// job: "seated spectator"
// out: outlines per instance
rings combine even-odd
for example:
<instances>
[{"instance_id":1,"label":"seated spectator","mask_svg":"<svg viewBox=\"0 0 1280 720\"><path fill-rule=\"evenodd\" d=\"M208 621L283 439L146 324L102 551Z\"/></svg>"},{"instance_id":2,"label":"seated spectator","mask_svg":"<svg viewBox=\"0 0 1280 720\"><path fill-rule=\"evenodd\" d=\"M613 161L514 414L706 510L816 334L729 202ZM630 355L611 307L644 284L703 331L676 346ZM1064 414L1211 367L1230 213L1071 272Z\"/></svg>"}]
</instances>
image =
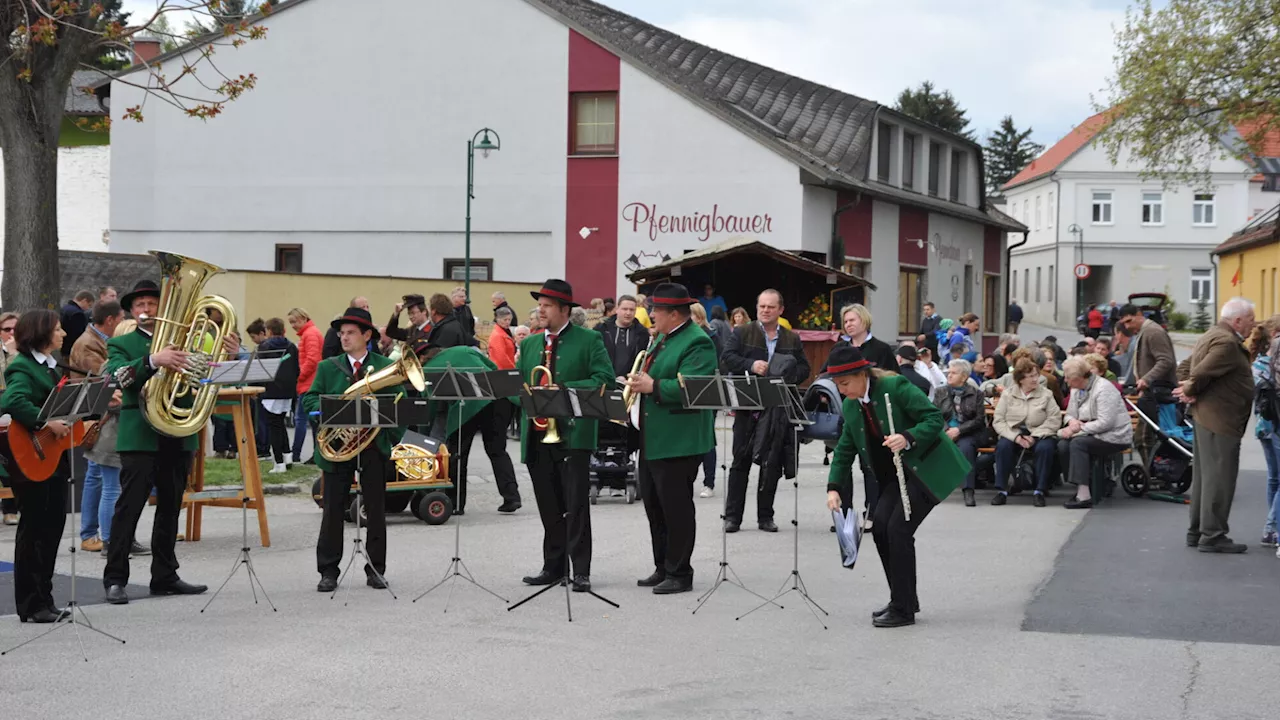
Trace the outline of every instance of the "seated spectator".
<instances>
[{"instance_id":1,"label":"seated spectator","mask_svg":"<svg viewBox=\"0 0 1280 720\"><path fill-rule=\"evenodd\" d=\"M1088 361L1080 357L1070 357L1064 365L1064 379L1071 391L1064 426L1059 433L1061 440L1058 445L1059 463L1068 482L1076 486L1076 494L1064 504L1068 509L1088 509L1093 505L1090 487L1091 462L1094 457L1107 457L1120 452L1132 445L1133 433L1131 421L1120 394L1116 387L1093 373Z\"/></svg>"},{"instance_id":2,"label":"seated spectator","mask_svg":"<svg viewBox=\"0 0 1280 720\"><path fill-rule=\"evenodd\" d=\"M985 404L978 388L969 381L972 369L968 361L954 360L949 363L945 386L935 391L933 401L942 413L947 435L952 439L969 462L971 468L965 478L963 489L964 500L967 507L975 507L974 493L977 451L981 444L986 427Z\"/></svg>"},{"instance_id":3,"label":"seated spectator","mask_svg":"<svg viewBox=\"0 0 1280 720\"><path fill-rule=\"evenodd\" d=\"M987 356L986 371L986 379L991 379L1001 377L1010 372L1010 367L1007 359L999 353L997 353Z\"/></svg>"},{"instance_id":4,"label":"seated spectator","mask_svg":"<svg viewBox=\"0 0 1280 720\"><path fill-rule=\"evenodd\" d=\"M916 369L919 374L929 380L934 391L930 398L935 396L938 388L944 387L948 384L947 374L933 361L933 352L929 347L921 346L918 351L918 359L916 363Z\"/></svg>"},{"instance_id":5,"label":"seated spectator","mask_svg":"<svg viewBox=\"0 0 1280 720\"><path fill-rule=\"evenodd\" d=\"M1014 385L1000 396L993 418L993 428L999 437L996 448L996 485L999 492L992 498L991 505L1003 505L1007 502L1009 476L1022 453L1029 450L1033 453L1036 478L1034 501L1035 507L1043 507L1052 474L1058 433L1062 420L1059 408L1045 385L1037 365L1029 358L1020 358L1013 373Z\"/></svg>"},{"instance_id":6,"label":"seated spectator","mask_svg":"<svg viewBox=\"0 0 1280 720\"><path fill-rule=\"evenodd\" d=\"M980 386L989 379L990 365L988 358L984 357L980 357L971 364L971 372L970 377L974 382Z\"/></svg>"},{"instance_id":7,"label":"seated spectator","mask_svg":"<svg viewBox=\"0 0 1280 720\"><path fill-rule=\"evenodd\" d=\"M1107 380L1116 385L1117 389L1122 391L1121 385L1117 382L1116 375L1109 369L1107 361L1103 356L1097 353L1091 353L1084 356L1085 361L1089 363L1090 369L1094 374Z\"/></svg>"}]
</instances>

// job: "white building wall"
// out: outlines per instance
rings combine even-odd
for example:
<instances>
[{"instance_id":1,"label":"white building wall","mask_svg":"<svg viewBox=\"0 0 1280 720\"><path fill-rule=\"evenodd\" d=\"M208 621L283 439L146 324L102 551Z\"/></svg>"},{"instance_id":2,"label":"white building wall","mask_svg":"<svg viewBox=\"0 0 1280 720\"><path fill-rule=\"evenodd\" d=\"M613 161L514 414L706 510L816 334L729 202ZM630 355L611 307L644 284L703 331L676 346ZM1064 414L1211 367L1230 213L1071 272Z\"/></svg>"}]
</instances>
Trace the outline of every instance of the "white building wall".
<instances>
[{"instance_id":1,"label":"white building wall","mask_svg":"<svg viewBox=\"0 0 1280 720\"><path fill-rule=\"evenodd\" d=\"M900 206L876 200L872 208L872 257L869 280L878 288L868 294L867 305L873 316L873 333L891 343L898 333L899 233Z\"/></svg>"},{"instance_id":2,"label":"white building wall","mask_svg":"<svg viewBox=\"0 0 1280 720\"><path fill-rule=\"evenodd\" d=\"M66 250L105 251L104 234L108 228L109 208L109 167L111 151L109 146L60 148L58 166L58 204L59 248ZM3 257L3 228L5 208L3 198L3 165L0 163L0 258Z\"/></svg>"},{"instance_id":3,"label":"white building wall","mask_svg":"<svg viewBox=\"0 0 1280 720\"><path fill-rule=\"evenodd\" d=\"M929 238L933 241L928 254L928 287L926 300L933 301L940 317L955 319L970 311L985 317L982 294L984 246L984 231L981 225L931 212L929 216ZM965 267L971 266L968 290L969 303L965 303L966 296Z\"/></svg>"},{"instance_id":4,"label":"white building wall","mask_svg":"<svg viewBox=\"0 0 1280 720\"><path fill-rule=\"evenodd\" d=\"M813 186L804 186L802 190L803 199L802 214L802 228L800 250L822 253L825 257L830 250L833 227L833 217L837 207L837 193L830 189Z\"/></svg>"},{"instance_id":5,"label":"white building wall","mask_svg":"<svg viewBox=\"0 0 1280 720\"><path fill-rule=\"evenodd\" d=\"M415 29L411 65L404 64L405 47L376 32L349 33L349 6L321 1L272 17L269 38L218 52L217 63L226 75L256 73L259 85L210 122L194 121L160 102L147 103L143 125L121 119L122 109L139 103L139 92L118 82L113 86L112 250L135 253L158 247L191 254L233 268L273 270L275 243L304 243L304 272L442 277L444 258L463 258L467 140L482 126L499 131L503 148L487 159L476 157L472 258L493 258L495 280L533 281L563 274L566 160L568 29L520 0L472 0L466 3L432 3L432 21ZM421 12L416 0L382 0L386 17L411 17ZM342 53L314 39L342 37Z\"/></svg>"},{"instance_id":6,"label":"white building wall","mask_svg":"<svg viewBox=\"0 0 1280 720\"><path fill-rule=\"evenodd\" d=\"M635 254L641 257L675 256L738 236L748 236L785 250L800 250L802 245L803 188L795 165L624 61L620 73L618 261ZM683 232L663 232L653 221L664 216L684 218L696 215L720 218L715 226ZM624 278L632 270L618 265L618 292L632 292L635 286ZM650 218L650 222L638 222L638 215Z\"/></svg>"}]
</instances>

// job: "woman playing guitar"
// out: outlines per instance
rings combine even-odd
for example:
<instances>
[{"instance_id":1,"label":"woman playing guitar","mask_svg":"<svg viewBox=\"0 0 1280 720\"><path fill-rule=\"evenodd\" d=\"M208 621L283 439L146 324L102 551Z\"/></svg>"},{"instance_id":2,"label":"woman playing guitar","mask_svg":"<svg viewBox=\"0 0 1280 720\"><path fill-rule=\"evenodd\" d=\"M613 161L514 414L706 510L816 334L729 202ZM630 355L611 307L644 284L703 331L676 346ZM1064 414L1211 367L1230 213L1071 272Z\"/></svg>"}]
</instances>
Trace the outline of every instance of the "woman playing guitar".
<instances>
[{"instance_id":1,"label":"woman playing guitar","mask_svg":"<svg viewBox=\"0 0 1280 720\"><path fill-rule=\"evenodd\" d=\"M52 579L58 547L66 522L68 465L65 455L57 470L46 482L32 482L23 477L16 463L11 461L0 472L6 474L21 508L21 514L17 532L14 565L14 583L17 612L22 622L50 623L65 619L67 613L54 605L52 594ZM64 336L57 311L41 309L26 312L19 318L15 331L16 352L4 372L5 389L0 398L0 413L9 413L14 423L33 431L41 427L39 413L49 395L62 378L52 354L61 347ZM71 433L71 426L56 420L45 426L59 439Z\"/></svg>"}]
</instances>

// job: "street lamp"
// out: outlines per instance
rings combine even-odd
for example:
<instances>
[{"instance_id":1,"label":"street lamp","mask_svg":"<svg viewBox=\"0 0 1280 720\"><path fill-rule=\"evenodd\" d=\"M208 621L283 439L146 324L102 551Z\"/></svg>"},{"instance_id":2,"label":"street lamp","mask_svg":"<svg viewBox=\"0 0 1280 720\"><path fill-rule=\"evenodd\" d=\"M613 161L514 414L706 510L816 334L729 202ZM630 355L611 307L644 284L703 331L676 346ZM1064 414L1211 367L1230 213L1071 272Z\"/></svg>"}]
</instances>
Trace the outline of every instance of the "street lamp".
<instances>
[{"instance_id":1,"label":"street lamp","mask_svg":"<svg viewBox=\"0 0 1280 720\"><path fill-rule=\"evenodd\" d=\"M1071 224L1068 229L1069 233L1076 236L1077 242L1077 264L1083 264L1084 260L1083 251L1083 228L1077 224ZM1072 275L1076 277L1077 287L1077 318L1084 309L1084 290L1083 281L1075 275L1075 271L1073 266Z\"/></svg>"},{"instance_id":2,"label":"street lamp","mask_svg":"<svg viewBox=\"0 0 1280 720\"><path fill-rule=\"evenodd\" d=\"M467 143L468 150L466 218L465 227L465 250L464 265L465 289L468 301L470 300L471 262L471 201L474 197L474 169L475 151L479 150L483 158L488 158L491 151L500 150L500 138L496 131L486 127L477 132Z\"/></svg>"}]
</instances>

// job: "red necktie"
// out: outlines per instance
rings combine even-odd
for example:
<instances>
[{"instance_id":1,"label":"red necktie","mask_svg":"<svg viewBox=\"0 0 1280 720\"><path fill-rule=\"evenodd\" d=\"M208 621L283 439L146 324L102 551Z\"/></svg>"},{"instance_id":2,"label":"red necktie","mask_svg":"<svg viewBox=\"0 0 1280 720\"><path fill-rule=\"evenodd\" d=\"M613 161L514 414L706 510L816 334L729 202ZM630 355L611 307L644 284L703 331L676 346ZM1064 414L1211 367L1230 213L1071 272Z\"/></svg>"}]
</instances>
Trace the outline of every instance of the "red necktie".
<instances>
[{"instance_id":1,"label":"red necktie","mask_svg":"<svg viewBox=\"0 0 1280 720\"><path fill-rule=\"evenodd\" d=\"M353 373L358 380L361 376L361 371L364 364L360 361L355 361L353 368Z\"/></svg>"}]
</instances>

